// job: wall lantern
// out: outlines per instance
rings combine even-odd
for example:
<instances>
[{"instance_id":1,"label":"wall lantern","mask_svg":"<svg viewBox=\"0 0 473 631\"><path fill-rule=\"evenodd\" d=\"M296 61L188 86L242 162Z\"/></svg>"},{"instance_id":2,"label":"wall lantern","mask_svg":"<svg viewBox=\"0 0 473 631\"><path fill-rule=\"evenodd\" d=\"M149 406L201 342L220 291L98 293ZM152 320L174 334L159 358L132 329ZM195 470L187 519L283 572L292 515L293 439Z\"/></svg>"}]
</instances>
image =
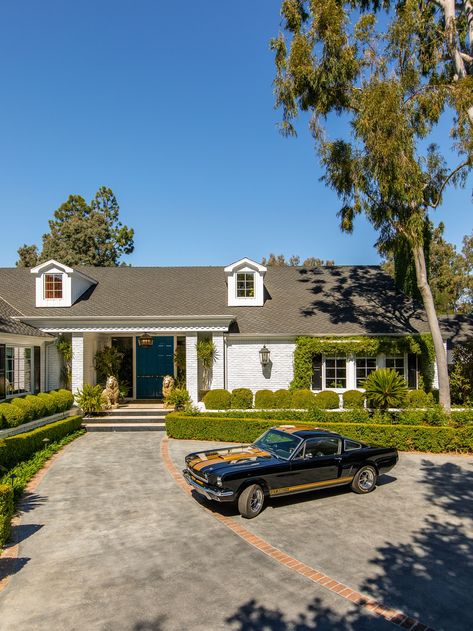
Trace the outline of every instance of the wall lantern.
<instances>
[{"instance_id":1,"label":"wall lantern","mask_svg":"<svg viewBox=\"0 0 473 631\"><path fill-rule=\"evenodd\" d=\"M153 339L149 334L145 333L139 337L138 342L140 347L144 348L148 348L153 346Z\"/></svg>"},{"instance_id":2,"label":"wall lantern","mask_svg":"<svg viewBox=\"0 0 473 631\"><path fill-rule=\"evenodd\" d=\"M260 362L263 367L267 366L270 362L270 351L264 344L263 346L259 352L260 358Z\"/></svg>"}]
</instances>

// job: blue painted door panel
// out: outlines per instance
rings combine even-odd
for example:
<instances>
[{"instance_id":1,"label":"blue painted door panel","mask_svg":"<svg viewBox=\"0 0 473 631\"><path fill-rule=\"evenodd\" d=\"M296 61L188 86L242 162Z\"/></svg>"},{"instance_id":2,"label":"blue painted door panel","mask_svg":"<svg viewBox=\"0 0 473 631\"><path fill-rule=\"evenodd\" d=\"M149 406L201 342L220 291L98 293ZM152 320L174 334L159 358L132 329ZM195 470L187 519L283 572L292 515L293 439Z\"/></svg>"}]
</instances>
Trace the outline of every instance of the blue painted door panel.
<instances>
[{"instance_id":1,"label":"blue painted door panel","mask_svg":"<svg viewBox=\"0 0 473 631\"><path fill-rule=\"evenodd\" d=\"M164 375L174 375L174 337L153 337L153 345L148 348L143 348L139 346L139 337L136 338L136 378L137 398L142 399L154 399L162 397L162 387Z\"/></svg>"}]
</instances>

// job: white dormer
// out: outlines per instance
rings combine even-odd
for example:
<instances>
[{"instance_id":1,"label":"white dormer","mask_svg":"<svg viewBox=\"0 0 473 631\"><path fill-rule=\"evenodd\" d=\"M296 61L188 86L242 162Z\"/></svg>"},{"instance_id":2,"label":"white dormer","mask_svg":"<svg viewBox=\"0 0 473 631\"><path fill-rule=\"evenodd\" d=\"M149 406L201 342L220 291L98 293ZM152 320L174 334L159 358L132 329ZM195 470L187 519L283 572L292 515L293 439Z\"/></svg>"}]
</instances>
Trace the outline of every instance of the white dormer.
<instances>
[{"instance_id":1,"label":"white dormer","mask_svg":"<svg viewBox=\"0 0 473 631\"><path fill-rule=\"evenodd\" d=\"M36 307L69 307L73 305L80 296L97 282L88 276L54 260L50 260L35 267L30 270L35 277Z\"/></svg>"},{"instance_id":2,"label":"white dormer","mask_svg":"<svg viewBox=\"0 0 473 631\"><path fill-rule=\"evenodd\" d=\"M264 278L267 268L247 258L244 258L226 267L224 270L227 277L228 301L228 306L263 306L264 302Z\"/></svg>"}]
</instances>

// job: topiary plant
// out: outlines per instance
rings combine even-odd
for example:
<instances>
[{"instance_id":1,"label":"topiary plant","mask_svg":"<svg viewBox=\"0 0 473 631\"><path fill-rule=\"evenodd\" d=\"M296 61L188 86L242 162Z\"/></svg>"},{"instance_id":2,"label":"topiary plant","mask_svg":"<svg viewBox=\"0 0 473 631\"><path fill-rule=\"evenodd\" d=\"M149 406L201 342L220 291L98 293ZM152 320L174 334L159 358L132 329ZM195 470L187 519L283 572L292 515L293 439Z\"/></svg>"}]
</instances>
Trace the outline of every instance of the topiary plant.
<instances>
[{"instance_id":1,"label":"topiary plant","mask_svg":"<svg viewBox=\"0 0 473 631\"><path fill-rule=\"evenodd\" d=\"M207 410L219 410L230 409L231 403L231 394L227 390L221 389L214 389L216 390L211 390L204 396L203 401Z\"/></svg>"},{"instance_id":2,"label":"topiary plant","mask_svg":"<svg viewBox=\"0 0 473 631\"><path fill-rule=\"evenodd\" d=\"M406 397L405 403L407 407L414 408L432 408L435 404L434 399L431 393L427 393L423 390L409 390Z\"/></svg>"},{"instance_id":3,"label":"topiary plant","mask_svg":"<svg viewBox=\"0 0 473 631\"><path fill-rule=\"evenodd\" d=\"M11 403L2 403L0 406L0 427L15 427L24 423L27 419L25 414L23 410L16 406L12 406Z\"/></svg>"},{"instance_id":4,"label":"topiary plant","mask_svg":"<svg viewBox=\"0 0 473 631\"><path fill-rule=\"evenodd\" d=\"M39 398L45 403L47 411L48 416L55 414L58 410L57 405L57 401L54 396L49 393L40 393L36 396Z\"/></svg>"},{"instance_id":5,"label":"topiary plant","mask_svg":"<svg viewBox=\"0 0 473 631\"><path fill-rule=\"evenodd\" d=\"M274 392L270 390L264 389L266 390L260 390L255 393L255 409L273 409L275 406L275 401Z\"/></svg>"},{"instance_id":6,"label":"topiary plant","mask_svg":"<svg viewBox=\"0 0 473 631\"><path fill-rule=\"evenodd\" d=\"M280 389L274 392L274 407L277 409L290 409L292 405L292 393L288 390Z\"/></svg>"},{"instance_id":7,"label":"topiary plant","mask_svg":"<svg viewBox=\"0 0 473 631\"><path fill-rule=\"evenodd\" d=\"M46 404L42 398L34 395L29 395L25 397L25 401L26 401L33 411L34 415L34 419L38 419L47 416L47 409L48 409Z\"/></svg>"},{"instance_id":8,"label":"topiary plant","mask_svg":"<svg viewBox=\"0 0 473 631\"><path fill-rule=\"evenodd\" d=\"M372 407L384 410L390 408L401 407L404 403L408 390L406 380L396 371L392 369L380 368L370 374L364 382L365 394L367 399Z\"/></svg>"},{"instance_id":9,"label":"topiary plant","mask_svg":"<svg viewBox=\"0 0 473 631\"><path fill-rule=\"evenodd\" d=\"M355 409L364 407L365 395L364 393L357 390L348 390L343 393L343 407L346 409Z\"/></svg>"},{"instance_id":10,"label":"topiary plant","mask_svg":"<svg viewBox=\"0 0 473 631\"><path fill-rule=\"evenodd\" d=\"M233 390L231 396L231 409L251 409L253 406L253 394L251 390L246 388L239 388Z\"/></svg>"},{"instance_id":11,"label":"topiary plant","mask_svg":"<svg viewBox=\"0 0 473 631\"><path fill-rule=\"evenodd\" d=\"M34 420L35 416L35 408L28 402L23 398L13 398L10 403L11 405L19 407L23 412L25 416L26 422Z\"/></svg>"},{"instance_id":12,"label":"topiary plant","mask_svg":"<svg viewBox=\"0 0 473 631\"><path fill-rule=\"evenodd\" d=\"M314 406L315 396L312 390L304 389L293 391L291 406L296 409L308 409Z\"/></svg>"},{"instance_id":13,"label":"topiary plant","mask_svg":"<svg viewBox=\"0 0 473 631\"><path fill-rule=\"evenodd\" d=\"M340 406L340 402L339 395L334 392L329 390L325 390L315 395L313 405L321 409L338 409Z\"/></svg>"}]
</instances>

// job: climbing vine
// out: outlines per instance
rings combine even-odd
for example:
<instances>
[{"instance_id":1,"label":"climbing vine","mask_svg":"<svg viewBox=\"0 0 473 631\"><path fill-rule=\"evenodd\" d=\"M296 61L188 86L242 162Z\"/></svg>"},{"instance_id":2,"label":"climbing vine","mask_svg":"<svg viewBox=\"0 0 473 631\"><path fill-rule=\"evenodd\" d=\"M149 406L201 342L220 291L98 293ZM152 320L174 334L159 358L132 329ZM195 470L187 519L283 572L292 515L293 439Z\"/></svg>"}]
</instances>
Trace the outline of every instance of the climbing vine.
<instances>
[{"instance_id":1,"label":"climbing vine","mask_svg":"<svg viewBox=\"0 0 473 631\"><path fill-rule=\"evenodd\" d=\"M333 355L346 355L353 354L357 355L374 356L383 353L390 355L409 353L420 356L421 385L428 391L432 388L434 372L435 352L432 339L430 334L416 334L399 337L378 336L374 337L360 336L343 338L323 337L297 337L296 342L296 348L294 354L294 376L290 386L291 390L302 389L310 389L312 381L313 369L313 356L318 354Z\"/></svg>"}]
</instances>

